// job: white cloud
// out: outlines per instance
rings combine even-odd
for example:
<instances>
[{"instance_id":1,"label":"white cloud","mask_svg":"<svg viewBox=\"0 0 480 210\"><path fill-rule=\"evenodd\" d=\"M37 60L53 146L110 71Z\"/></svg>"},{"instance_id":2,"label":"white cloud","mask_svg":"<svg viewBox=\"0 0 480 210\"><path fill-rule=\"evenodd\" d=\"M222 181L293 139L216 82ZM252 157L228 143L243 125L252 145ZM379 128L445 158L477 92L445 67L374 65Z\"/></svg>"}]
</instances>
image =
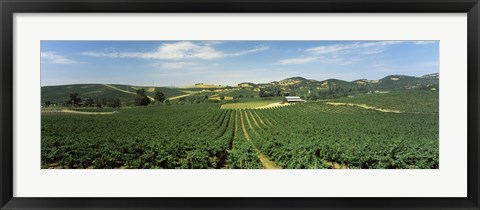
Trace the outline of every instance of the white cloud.
<instances>
[{"instance_id":1,"label":"white cloud","mask_svg":"<svg viewBox=\"0 0 480 210\"><path fill-rule=\"evenodd\" d=\"M164 44L157 49L157 51L148 53L141 54L141 57L145 58L162 59L180 59L191 58L210 59L224 57L223 53L216 50L212 46L198 45L191 42L176 42L178 43Z\"/></svg>"},{"instance_id":2,"label":"white cloud","mask_svg":"<svg viewBox=\"0 0 480 210\"><path fill-rule=\"evenodd\" d=\"M403 43L403 41L375 41L377 42L372 42L358 43L358 42L350 44L341 44L322 46L307 49L304 51L310 52L314 54L328 54L340 52L345 51L350 52L355 49L355 52L366 54L375 54L370 52L373 52L371 51L378 52L383 52L385 46L396 44ZM363 51L367 52L368 53L363 53Z\"/></svg>"},{"instance_id":3,"label":"white cloud","mask_svg":"<svg viewBox=\"0 0 480 210\"><path fill-rule=\"evenodd\" d=\"M300 57L293 58L289 58L278 61L277 64L301 64L313 62L319 62L329 64L348 65L365 59L373 55L383 53L387 48L387 46L402 43L405 41L372 41L370 42L356 42L349 44L341 44L325 45L306 49L303 51L307 54Z\"/></svg>"},{"instance_id":4,"label":"white cloud","mask_svg":"<svg viewBox=\"0 0 480 210\"><path fill-rule=\"evenodd\" d=\"M331 56L329 57L320 57L318 60L323 63L330 64L347 65L348 65L364 59L357 57L345 57L335 56Z\"/></svg>"},{"instance_id":5,"label":"white cloud","mask_svg":"<svg viewBox=\"0 0 480 210\"><path fill-rule=\"evenodd\" d=\"M218 63L209 64L209 63L194 62L178 61L173 61L169 62L158 62L150 64L155 67L159 67L161 69L168 70L173 69L192 70L196 70L196 71L200 70L217 69L220 64Z\"/></svg>"},{"instance_id":6,"label":"white cloud","mask_svg":"<svg viewBox=\"0 0 480 210\"><path fill-rule=\"evenodd\" d=\"M47 52L41 52L41 58L43 63L47 63L62 64L76 64L77 62L71 59L69 59L61 55L60 55L53 51L49 51Z\"/></svg>"},{"instance_id":7,"label":"white cloud","mask_svg":"<svg viewBox=\"0 0 480 210\"><path fill-rule=\"evenodd\" d=\"M100 57L121 58L132 58L155 59L172 59L174 60L191 58L208 59L218 58L226 56L223 53L216 50L210 46L202 45L198 45L191 42L178 42L174 43L163 44L155 50L150 52L119 52L115 50L109 49L102 52L85 52L81 54L88 56Z\"/></svg>"},{"instance_id":8,"label":"white cloud","mask_svg":"<svg viewBox=\"0 0 480 210\"><path fill-rule=\"evenodd\" d=\"M169 43L163 44L153 51L147 52L119 52L115 50L108 49L103 52L86 52L82 53L82 55L98 57L123 58L132 58L155 59L175 60L186 59L213 59L218 58L240 56L252 53L268 50L268 47L264 46L257 47L253 49L231 53L226 53L218 50L213 47L213 45L219 44L212 41L207 44L203 44L201 43L197 44L192 42L186 41L180 41L182 42Z\"/></svg>"},{"instance_id":9,"label":"white cloud","mask_svg":"<svg viewBox=\"0 0 480 210\"><path fill-rule=\"evenodd\" d=\"M433 44L439 42L437 41L415 41L414 44L420 45Z\"/></svg>"},{"instance_id":10,"label":"white cloud","mask_svg":"<svg viewBox=\"0 0 480 210\"><path fill-rule=\"evenodd\" d=\"M189 68L192 70L198 71L202 70L206 70L211 69L211 67L205 66L197 66Z\"/></svg>"},{"instance_id":11,"label":"white cloud","mask_svg":"<svg viewBox=\"0 0 480 210\"><path fill-rule=\"evenodd\" d=\"M304 64L308 63L317 62L328 64L347 65L351 64L358 61L362 60L362 58L355 57L351 57L345 58L347 57L333 56L318 56L314 57L306 57L290 58L281 60L276 63L281 65L300 64Z\"/></svg>"},{"instance_id":12,"label":"white cloud","mask_svg":"<svg viewBox=\"0 0 480 210\"><path fill-rule=\"evenodd\" d=\"M231 57L240 56L247 55L247 54L259 52L265 51L269 49L269 47L265 46L261 46L248 50L242 51L235 53L234 53L227 55Z\"/></svg>"},{"instance_id":13,"label":"white cloud","mask_svg":"<svg viewBox=\"0 0 480 210\"><path fill-rule=\"evenodd\" d=\"M348 49L352 47L352 46L340 44L336 44L338 45L321 46L307 49L304 51L310 52L314 54L321 54L334 53L339 51Z\"/></svg>"},{"instance_id":14,"label":"white cloud","mask_svg":"<svg viewBox=\"0 0 480 210\"><path fill-rule=\"evenodd\" d=\"M375 47L377 48L367 49L366 49L361 52L360 53L360 54L365 55L371 55L383 53L386 49L381 47Z\"/></svg>"},{"instance_id":15,"label":"white cloud","mask_svg":"<svg viewBox=\"0 0 480 210\"><path fill-rule=\"evenodd\" d=\"M196 69L190 69L186 72L172 71L167 71L159 73L152 74L151 76L159 76L163 77L170 76L185 76L185 74L192 75L204 76L210 78L238 78L236 77L245 78L252 78L252 74L266 71L265 69L257 68L253 69L239 70L225 69L221 70L209 69L205 71L196 71Z\"/></svg>"},{"instance_id":16,"label":"white cloud","mask_svg":"<svg viewBox=\"0 0 480 210\"><path fill-rule=\"evenodd\" d=\"M209 46L222 44L225 42L219 41L214 40L212 41L204 41L203 44L206 45L211 45Z\"/></svg>"},{"instance_id":17,"label":"white cloud","mask_svg":"<svg viewBox=\"0 0 480 210\"><path fill-rule=\"evenodd\" d=\"M367 47L384 46L398 44L404 43L407 41L374 41L372 42L368 42L359 44L360 47Z\"/></svg>"},{"instance_id":18,"label":"white cloud","mask_svg":"<svg viewBox=\"0 0 480 210\"><path fill-rule=\"evenodd\" d=\"M160 63L154 63L155 66L160 66L161 68L168 69L180 69L188 67L191 67L197 65L197 63L189 62L164 62Z\"/></svg>"},{"instance_id":19,"label":"white cloud","mask_svg":"<svg viewBox=\"0 0 480 210\"><path fill-rule=\"evenodd\" d=\"M303 64L313 62L319 60L315 57L305 57L301 58L290 58L281 60L276 63L279 64L283 64L281 65L292 64Z\"/></svg>"}]
</instances>

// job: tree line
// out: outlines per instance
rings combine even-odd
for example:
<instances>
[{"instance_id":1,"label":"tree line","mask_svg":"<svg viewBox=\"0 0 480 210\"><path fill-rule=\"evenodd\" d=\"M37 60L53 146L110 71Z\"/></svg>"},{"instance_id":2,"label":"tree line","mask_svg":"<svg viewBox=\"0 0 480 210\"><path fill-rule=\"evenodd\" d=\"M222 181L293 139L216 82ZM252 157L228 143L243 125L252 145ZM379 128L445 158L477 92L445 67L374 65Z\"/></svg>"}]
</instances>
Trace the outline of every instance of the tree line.
<instances>
[{"instance_id":1,"label":"tree line","mask_svg":"<svg viewBox=\"0 0 480 210\"><path fill-rule=\"evenodd\" d=\"M62 106L73 107L96 107L100 108L105 107L117 108L122 106L122 101L118 98L99 98L95 99L91 98L87 98L83 101L79 94L75 92L69 94L69 99L64 102ZM133 105L138 106L146 106L154 102L146 95L146 91L144 89L140 89L136 91L136 95L133 102ZM168 101L165 96L163 92L156 90L154 99L158 103L162 104ZM44 102L46 107L56 104L48 100Z\"/></svg>"}]
</instances>

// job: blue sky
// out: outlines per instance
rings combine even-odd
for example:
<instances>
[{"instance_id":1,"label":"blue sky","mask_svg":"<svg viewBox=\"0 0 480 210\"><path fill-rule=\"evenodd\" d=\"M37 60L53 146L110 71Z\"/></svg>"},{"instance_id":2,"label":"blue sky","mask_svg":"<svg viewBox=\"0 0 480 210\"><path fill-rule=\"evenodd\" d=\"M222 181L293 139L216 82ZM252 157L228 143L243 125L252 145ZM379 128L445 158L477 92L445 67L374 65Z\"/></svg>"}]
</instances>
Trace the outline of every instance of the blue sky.
<instances>
[{"instance_id":1,"label":"blue sky","mask_svg":"<svg viewBox=\"0 0 480 210\"><path fill-rule=\"evenodd\" d=\"M380 79L386 76L395 74L417 76L439 72L439 41L433 41L41 41L41 86L95 83L167 86L184 86L199 83L234 85L243 82L261 83L281 80L290 77L300 76L308 79L323 80L333 78L351 81L358 79Z\"/></svg>"}]
</instances>

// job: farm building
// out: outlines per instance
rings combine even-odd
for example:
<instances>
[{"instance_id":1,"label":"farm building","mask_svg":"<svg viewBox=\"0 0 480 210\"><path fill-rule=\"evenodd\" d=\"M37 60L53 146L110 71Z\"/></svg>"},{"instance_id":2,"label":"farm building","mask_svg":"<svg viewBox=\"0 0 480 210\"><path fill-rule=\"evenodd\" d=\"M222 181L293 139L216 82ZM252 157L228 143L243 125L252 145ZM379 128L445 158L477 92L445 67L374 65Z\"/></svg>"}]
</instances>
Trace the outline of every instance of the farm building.
<instances>
[{"instance_id":1,"label":"farm building","mask_svg":"<svg viewBox=\"0 0 480 210\"><path fill-rule=\"evenodd\" d=\"M298 96L287 96L285 97L284 98L282 102L285 103L301 102L306 102Z\"/></svg>"}]
</instances>

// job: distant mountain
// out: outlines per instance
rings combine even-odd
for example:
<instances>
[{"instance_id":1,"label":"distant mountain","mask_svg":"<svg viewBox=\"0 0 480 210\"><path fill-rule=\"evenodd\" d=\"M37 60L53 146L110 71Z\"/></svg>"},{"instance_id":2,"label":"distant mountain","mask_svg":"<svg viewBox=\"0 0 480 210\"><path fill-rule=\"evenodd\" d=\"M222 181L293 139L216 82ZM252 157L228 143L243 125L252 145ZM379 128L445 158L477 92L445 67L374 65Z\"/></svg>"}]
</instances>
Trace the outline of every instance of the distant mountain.
<instances>
[{"instance_id":1,"label":"distant mountain","mask_svg":"<svg viewBox=\"0 0 480 210\"><path fill-rule=\"evenodd\" d=\"M438 89L439 79L439 73L434 73L419 77L400 75L393 75L387 76L379 80L371 80L363 79L355 80L350 82L337 79L329 79L321 81L314 80L301 77L293 77L278 81L274 81L269 83L261 83L257 84L246 82L238 84L238 86L247 89L259 90L264 89L279 89L285 92L289 92L297 95L300 94L304 94L313 91L322 91L335 90L339 89L345 91L364 91L387 90L414 89L417 88L434 88Z\"/></svg>"},{"instance_id":2,"label":"distant mountain","mask_svg":"<svg viewBox=\"0 0 480 210\"><path fill-rule=\"evenodd\" d=\"M419 89L433 89L438 90L439 84L439 74L435 73L418 77L402 75L393 75L387 76L379 80L358 79L350 82L337 79L329 79L321 81L299 77L293 77L267 83L257 83L247 82L239 83L237 87L198 83L194 85L181 88L134 86L115 84L83 84L52 86L46 86L41 88L41 102L49 101L60 105L69 99L69 93L78 93L82 99L91 98L95 100L104 98L109 99L119 98L123 103L132 103L135 97L136 90L141 89L145 89L148 96L153 97L156 91L160 91L164 93L167 98L178 99L184 97L188 97L202 99L206 97L218 98L222 95L226 97L234 98L251 97L258 97L260 92L276 95L299 95L304 96L307 94L314 93L320 95L321 93L336 94L345 94L349 95L359 92L368 92L386 90Z\"/></svg>"},{"instance_id":3,"label":"distant mountain","mask_svg":"<svg viewBox=\"0 0 480 210\"><path fill-rule=\"evenodd\" d=\"M422 78L440 79L439 78L439 73L431 73L433 74L423 75Z\"/></svg>"}]
</instances>

